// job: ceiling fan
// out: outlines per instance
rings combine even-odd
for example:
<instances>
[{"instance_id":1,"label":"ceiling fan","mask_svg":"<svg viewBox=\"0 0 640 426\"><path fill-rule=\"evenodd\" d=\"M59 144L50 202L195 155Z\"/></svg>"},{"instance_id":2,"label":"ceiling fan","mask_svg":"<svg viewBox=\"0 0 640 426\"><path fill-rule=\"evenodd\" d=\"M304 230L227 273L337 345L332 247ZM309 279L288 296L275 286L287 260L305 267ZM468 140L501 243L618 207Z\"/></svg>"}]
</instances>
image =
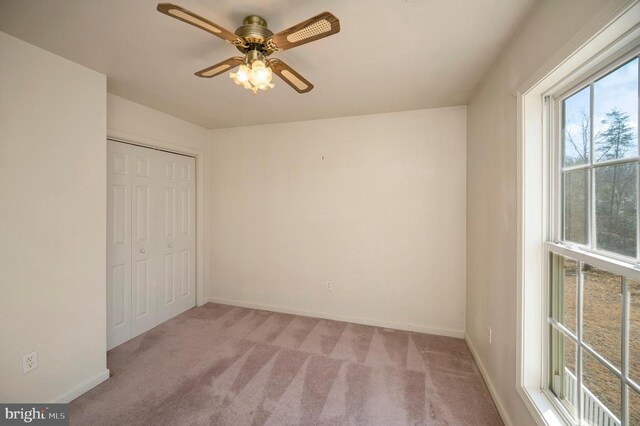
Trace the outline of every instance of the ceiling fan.
<instances>
[{"instance_id":1,"label":"ceiling fan","mask_svg":"<svg viewBox=\"0 0 640 426\"><path fill-rule=\"evenodd\" d=\"M244 55L230 58L196 72L197 77L210 78L239 67L237 73L230 73L230 78L237 84L256 93L260 90L266 90L273 87L271 81L273 72L299 93L306 93L312 90L314 86L282 60L269 57L273 53L290 49L340 32L340 24L338 18L328 12L324 12L298 24L275 34L267 28L267 22L260 16L252 15L245 18L243 24L233 33L217 24L179 6L168 3L161 3L156 6L158 11L208 32L235 46Z\"/></svg>"}]
</instances>

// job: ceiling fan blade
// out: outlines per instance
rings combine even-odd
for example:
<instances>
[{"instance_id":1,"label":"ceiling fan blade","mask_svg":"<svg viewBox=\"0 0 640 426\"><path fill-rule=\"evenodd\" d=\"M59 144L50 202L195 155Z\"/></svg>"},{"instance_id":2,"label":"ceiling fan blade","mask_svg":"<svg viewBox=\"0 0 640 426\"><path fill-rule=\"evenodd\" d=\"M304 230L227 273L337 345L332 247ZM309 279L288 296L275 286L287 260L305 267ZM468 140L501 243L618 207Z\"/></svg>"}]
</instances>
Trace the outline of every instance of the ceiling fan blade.
<instances>
[{"instance_id":1,"label":"ceiling fan blade","mask_svg":"<svg viewBox=\"0 0 640 426\"><path fill-rule=\"evenodd\" d=\"M171 17L182 21L199 28L223 39L226 41L235 45L244 45L244 41L233 33L226 29L188 10L176 5L169 3L160 3L156 6L158 11Z\"/></svg>"},{"instance_id":2,"label":"ceiling fan blade","mask_svg":"<svg viewBox=\"0 0 640 426\"><path fill-rule=\"evenodd\" d=\"M297 72L284 62L278 59L269 59L269 65L274 73L276 74L299 93L306 93L312 90L314 86Z\"/></svg>"},{"instance_id":3,"label":"ceiling fan blade","mask_svg":"<svg viewBox=\"0 0 640 426\"><path fill-rule=\"evenodd\" d=\"M199 77L207 78L211 78L220 74L226 71L229 71L242 64L245 58L242 57L233 57L226 60L196 72L195 75Z\"/></svg>"},{"instance_id":4,"label":"ceiling fan blade","mask_svg":"<svg viewBox=\"0 0 640 426\"><path fill-rule=\"evenodd\" d=\"M274 45L275 49L280 51L289 49L320 39L334 34L340 32L340 24L338 18L328 12L324 12L316 16L285 30L273 35L270 40L270 44Z\"/></svg>"}]
</instances>

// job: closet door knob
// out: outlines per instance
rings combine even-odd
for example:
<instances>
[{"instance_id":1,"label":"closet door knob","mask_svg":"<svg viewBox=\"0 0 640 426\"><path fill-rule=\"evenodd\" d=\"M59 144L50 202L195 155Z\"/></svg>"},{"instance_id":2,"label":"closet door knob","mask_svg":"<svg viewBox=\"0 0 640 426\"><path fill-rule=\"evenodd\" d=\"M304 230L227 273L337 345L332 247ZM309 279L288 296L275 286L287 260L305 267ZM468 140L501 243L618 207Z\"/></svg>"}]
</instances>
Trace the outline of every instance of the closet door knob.
<instances>
[{"instance_id":1,"label":"closet door knob","mask_svg":"<svg viewBox=\"0 0 640 426\"><path fill-rule=\"evenodd\" d=\"M140 253L145 254L146 252L146 251L143 247L141 250L140 248Z\"/></svg>"},{"instance_id":2,"label":"closet door knob","mask_svg":"<svg viewBox=\"0 0 640 426\"><path fill-rule=\"evenodd\" d=\"M172 242L171 244L170 242L168 245L168 248L172 248L173 246Z\"/></svg>"}]
</instances>

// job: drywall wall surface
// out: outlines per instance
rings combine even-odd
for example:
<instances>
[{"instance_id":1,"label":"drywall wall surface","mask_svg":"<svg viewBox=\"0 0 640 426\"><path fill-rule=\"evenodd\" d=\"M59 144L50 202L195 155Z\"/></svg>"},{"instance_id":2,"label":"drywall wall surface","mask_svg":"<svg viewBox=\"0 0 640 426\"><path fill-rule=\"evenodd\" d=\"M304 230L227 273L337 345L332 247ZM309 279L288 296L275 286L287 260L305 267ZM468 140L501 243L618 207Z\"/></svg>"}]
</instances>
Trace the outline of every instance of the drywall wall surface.
<instances>
[{"instance_id":1,"label":"drywall wall surface","mask_svg":"<svg viewBox=\"0 0 640 426\"><path fill-rule=\"evenodd\" d=\"M458 336L463 336L465 320L466 106L211 131L210 221L211 263L210 295L214 301L371 324Z\"/></svg>"},{"instance_id":2,"label":"drywall wall surface","mask_svg":"<svg viewBox=\"0 0 640 426\"><path fill-rule=\"evenodd\" d=\"M177 146L188 147L205 151L209 140L209 130L199 126L109 93L107 97L107 126L110 132L128 136L135 141L139 137L143 142L148 140L165 142Z\"/></svg>"},{"instance_id":3,"label":"drywall wall surface","mask_svg":"<svg viewBox=\"0 0 640 426\"><path fill-rule=\"evenodd\" d=\"M571 46L576 49L593 34L583 33L593 19L616 4L623 5L622 1L578 0L540 1L523 23L519 32L511 41L485 78L468 105L467 182L467 339L475 354L502 411L514 425L534 424L534 420L516 390L517 313L517 90L534 79L542 77L557 65L554 58ZM488 340L488 327L492 328L492 345Z\"/></svg>"},{"instance_id":4,"label":"drywall wall surface","mask_svg":"<svg viewBox=\"0 0 640 426\"><path fill-rule=\"evenodd\" d=\"M106 225L106 77L102 75L0 32L0 178L0 293L0 402L42 402L67 401L108 377L106 362L106 298L105 275ZM38 368L25 375L22 371L22 356L34 350L38 352Z\"/></svg>"}]
</instances>

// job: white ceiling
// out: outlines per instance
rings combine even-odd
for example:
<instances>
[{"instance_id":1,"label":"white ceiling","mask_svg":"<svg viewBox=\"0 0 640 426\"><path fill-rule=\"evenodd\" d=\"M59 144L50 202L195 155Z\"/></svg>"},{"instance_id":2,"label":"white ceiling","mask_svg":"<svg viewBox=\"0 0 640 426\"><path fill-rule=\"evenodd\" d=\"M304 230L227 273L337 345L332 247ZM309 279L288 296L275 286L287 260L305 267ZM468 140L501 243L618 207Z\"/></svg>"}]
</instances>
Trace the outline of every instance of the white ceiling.
<instances>
[{"instance_id":1,"label":"white ceiling","mask_svg":"<svg viewBox=\"0 0 640 426\"><path fill-rule=\"evenodd\" d=\"M0 0L0 30L107 75L109 92L209 128L221 128L458 105L465 104L491 64L536 0L317 0L169 0L234 31L246 15L257 14L265 18L271 30L277 32L326 10L340 18L341 33L276 55L293 67L316 86L309 94L298 94L275 76L275 89L255 95L233 84L226 74L210 79L195 78L194 72L238 53L231 45L201 30L157 12L155 0Z\"/></svg>"}]
</instances>

